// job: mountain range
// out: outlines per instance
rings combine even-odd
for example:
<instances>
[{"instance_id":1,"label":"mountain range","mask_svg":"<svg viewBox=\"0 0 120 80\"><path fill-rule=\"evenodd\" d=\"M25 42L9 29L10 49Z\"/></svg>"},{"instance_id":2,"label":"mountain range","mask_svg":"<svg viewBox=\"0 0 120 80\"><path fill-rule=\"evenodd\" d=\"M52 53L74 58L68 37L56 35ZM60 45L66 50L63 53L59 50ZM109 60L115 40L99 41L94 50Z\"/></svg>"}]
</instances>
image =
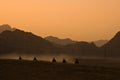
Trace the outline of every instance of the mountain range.
<instances>
[{"instance_id":1,"label":"mountain range","mask_svg":"<svg viewBox=\"0 0 120 80\"><path fill-rule=\"evenodd\" d=\"M69 38L63 39L61 39L57 37L52 36L48 36L43 39L45 39L53 43L61 45L66 45L76 43L76 42L80 42L81 41L76 41ZM108 40L96 40L98 41L93 41L97 47L101 47L102 46L108 42Z\"/></svg>"},{"instance_id":2,"label":"mountain range","mask_svg":"<svg viewBox=\"0 0 120 80\"><path fill-rule=\"evenodd\" d=\"M72 44L76 42L77 42L79 41L75 41L69 38L63 39L61 39L57 37L52 36L48 36L43 39L45 39L55 44L61 45L65 45ZM6 24L4 24L0 26L0 33L2 33L2 32L7 30L12 31L16 30L14 29L16 28L12 28L10 25ZM100 47L104 45L104 44L108 42L108 40L98 40L96 41L92 41L94 42L96 46Z\"/></svg>"},{"instance_id":3,"label":"mountain range","mask_svg":"<svg viewBox=\"0 0 120 80\"><path fill-rule=\"evenodd\" d=\"M91 42L77 41L73 41L70 39L61 39L60 38L61 42L57 41L59 40L59 38L53 37L50 36L50 37L43 38L39 36L35 35L34 34L30 32L26 32L18 29L14 29L14 30L8 25L6 26L11 28L1 31L0 36L0 52L1 56L3 54L17 53L24 54L39 54L37 55L46 54L55 54L57 55L62 54L73 55L78 57L79 56L93 56L106 57L104 56L113 57L120 57L120 42L119 44L120 38L120 32L117 33L112 39L102 46L101 47L97 47L94 42L89 43ZM51 40L55 39L56 41L56 43L49 40L47 40L51 38ZM4 26L6 25L3 25L0 27Z\"/></svg>"},{"instance_id":4,"label":"mountain range","mask_svg":"<svg viewBox=\"0 0 120 80\"><path fill-rule=\"evenodd\" d=\"M53 43L60 45L65 45L72 44L78 41L74 41L69 38L63 39L58 38L58 37L49 36L47 37L43 38Z\"/></svg>"},{"instance_id":5,"label":"mountain range","mask_svg":"<svg viewBox=\"0 0 120 80\"><path fill-rule=\"evenodd\" d=\"M8 30L8 29L4 31L1 33L0 34L0 47L1 45L0 49L0 53L5 53L3 54L8 53L43 53L52 52L52 49L56 50L52 43L46 40L39 36L37 36L30 32L25 32L21 30L17 29L13 30L12 31L9 25L6 26L10 28L10 30ZM5 26L4 24L3 27Z\"/></svg>"}]
</instances>

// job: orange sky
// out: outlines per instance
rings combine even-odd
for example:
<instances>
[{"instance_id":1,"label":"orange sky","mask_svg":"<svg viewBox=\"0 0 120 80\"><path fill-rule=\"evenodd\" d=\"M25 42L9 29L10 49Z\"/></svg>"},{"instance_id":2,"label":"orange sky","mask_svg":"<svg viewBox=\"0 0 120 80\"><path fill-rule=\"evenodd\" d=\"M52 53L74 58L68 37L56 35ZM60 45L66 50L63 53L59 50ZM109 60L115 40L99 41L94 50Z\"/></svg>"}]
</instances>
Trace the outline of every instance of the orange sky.
<instances>
[{"instance_id":1,"label":"orange sky","mask_svg":"<svg viewBox=\"0 0 120 80\"><path fill-rule=\"evenodd\" d=\"M9 24L14 27L25 30L26 31L30 31L38 35L43 37L51 35L56 36L61 38L65 38L68 37L73 39L74 40L82 40L91 41L101 39L110 39L116 32L120 30L120 0L0 0L0 24Z\"/></svg>"}]
</instances>

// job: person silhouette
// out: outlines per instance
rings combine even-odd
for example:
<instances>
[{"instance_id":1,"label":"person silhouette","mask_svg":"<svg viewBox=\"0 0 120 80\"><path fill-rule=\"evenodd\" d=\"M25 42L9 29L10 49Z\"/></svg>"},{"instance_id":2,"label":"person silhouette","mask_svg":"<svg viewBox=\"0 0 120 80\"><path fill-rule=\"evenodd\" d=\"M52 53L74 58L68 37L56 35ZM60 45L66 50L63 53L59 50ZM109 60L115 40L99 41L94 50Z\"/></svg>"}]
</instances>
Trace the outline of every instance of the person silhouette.
<instances>
[{"instance_id":1,"label":"person silhouette","mask_svg":"<svg viewBox=\"0 0 120 80\"><path fill-rule=\"evenodd\" d=\"M37 58L35 57L34 56L33 61L37 61Z\"/></svg>"},{"instance_id":2,"label":"person silhouette","mask_svg":"<svg viewBox=\"0 0 120 80\"><path fill-rule=\"evenodd\" d=\"M77 59L75 59L75 64L79 64L79 60Z\"/></svg>"},{"instance_id":3,"label":"person silhouette","mask_svg":"<svg viewBox=\"0 0 120 80\"><path fill-rule=\"evenodd\" d=\"M53 57L52 62L55 63L56 61L55 57L54 59Z\"/></svg>"},{"instance_id":4,"label":"person silhouette","mask_svg":"<svg viewBox=\"0 0 120 80\"><path fill-rule=\"evenodd\" d=\"M62 62L63 63L67 63L67 62L64 58Z\"/></svg>"},{"instance_id":5,"label":"person silhouette","mask_svg":"<svg viewBox=\"0 0 120 80\"><path fill-rule=\"evenodd\" d=\"M19 60L22 60L22 58L23 57L19 56Z\"/></svg>"}]
</instances>

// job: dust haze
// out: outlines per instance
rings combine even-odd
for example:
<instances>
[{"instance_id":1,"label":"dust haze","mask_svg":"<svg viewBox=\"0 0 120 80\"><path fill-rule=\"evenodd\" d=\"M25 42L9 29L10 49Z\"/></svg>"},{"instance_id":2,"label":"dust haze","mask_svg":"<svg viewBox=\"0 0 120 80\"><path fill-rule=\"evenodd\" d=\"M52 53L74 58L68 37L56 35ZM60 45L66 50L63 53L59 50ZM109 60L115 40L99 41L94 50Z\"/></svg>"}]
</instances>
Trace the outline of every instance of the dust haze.
<instances>
[{"instance_id":1,"label":"dust haze","mask_svg":"<svg viewBox=\"0 0 120 80\"><path fill-rule=\"evenodd\" d=\"M53 54L37 55L29 54L23 54L11 53L13 54L0 55L0 59L19 59L19 56L21 56L23 60L33 60L34 56L35 58L36 56L37 60L44 61L48 61L48 62L52 61L53 57L54 58L58 61L56 62L62 62L63 59L66 59L68 63L69 63L73 62L74 58L77 58L74 56L62 54L57 55Z\"/></svg>"}]
</instances>

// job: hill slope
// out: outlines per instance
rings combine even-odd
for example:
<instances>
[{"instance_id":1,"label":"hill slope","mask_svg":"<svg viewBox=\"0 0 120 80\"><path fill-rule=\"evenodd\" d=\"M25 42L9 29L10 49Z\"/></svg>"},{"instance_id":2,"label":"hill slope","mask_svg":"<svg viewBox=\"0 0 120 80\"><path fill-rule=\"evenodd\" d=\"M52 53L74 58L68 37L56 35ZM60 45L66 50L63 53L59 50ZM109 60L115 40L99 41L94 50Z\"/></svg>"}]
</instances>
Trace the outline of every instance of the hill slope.
<instances>
[{"instance_id":1,"label":"hill slope","mask_svg":"<svg viewBox=\"0 0 120 80\"><path fill-rule=\"evenodd\" d=\"M97 40L99 41L94 41L95 45L99 47L100 47L104 45L109 41L107 40Z\"/></svg>"},{"instance_id":2,"label":"hill slope","mask_svg":"<svg viewBox=\"0 0 120 80\"><path fill-rule=\"evenodd\" d=\"M77 43L67 45L62 48L64 49L66 53L72 54L78 56L87 56L85 57L94 56L99 56L99 54L97 54L98 47L95 47L97 46L93 43L83 42L75 42Z\"/></svg>"},{"instance_id":3,"label":"hill slope","mask_svg":"<svg viewBox=\"0 0 120 80\"><path fill-rule=\"evenodd\" d=\"M106 54L106 56L111 57L120 57L120 32L117 32L119 33L115 33L117 34L107 43L102 47L101 48L104 54Z\"/></svg>"},{"instance_id":4,"label":"hill slope","mask_svg":"<svg viewBox=\"0 0 120 80\"><path fill-rule=\"evenodd\" d=\"M53 48L54 50L54 45L53 47L52 43L49 42L40 37L28 32L25 32L17 29L13 31L5 31L0 34L0 47L1 45L0 49L0 53L39 53L52 52Z\"/></svg>"},{"instance_id":5,"label":"hill slope","mask_svg":"<svg viewBox=\"0 0 120 80\"><path fill-rule=\"evenodd\" d=\"M50 36L46 37L45 38L45 39L53 43L61 45L66 45L75 43L77 41L74 41L68 38L66 39L60 39L56 37Z\"/></svg>"}]
</instances>

